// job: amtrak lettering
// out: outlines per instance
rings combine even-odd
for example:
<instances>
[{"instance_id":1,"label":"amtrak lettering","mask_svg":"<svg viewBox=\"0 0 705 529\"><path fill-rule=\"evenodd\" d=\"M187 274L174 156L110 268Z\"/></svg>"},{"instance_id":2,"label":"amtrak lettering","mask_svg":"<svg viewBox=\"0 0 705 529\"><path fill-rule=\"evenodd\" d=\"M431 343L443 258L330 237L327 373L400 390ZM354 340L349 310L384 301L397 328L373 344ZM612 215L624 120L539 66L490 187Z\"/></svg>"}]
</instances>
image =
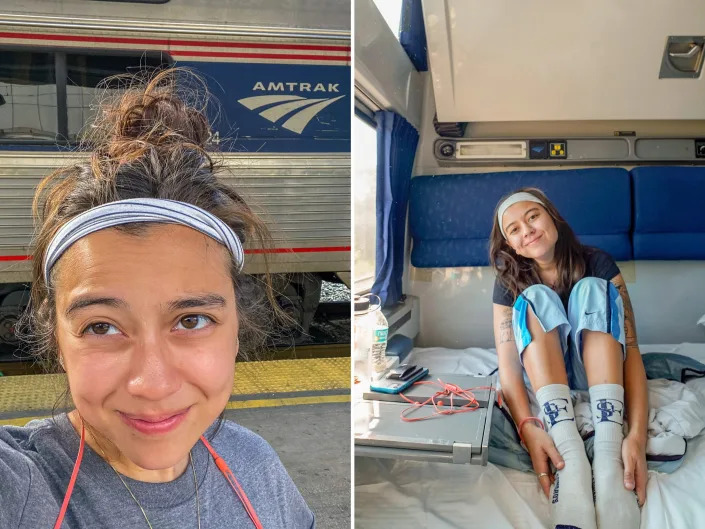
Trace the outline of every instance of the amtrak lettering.
<instances>
[{"instance_id":1,"label":"amtrak lettering","mask_svg":"<svg viewBox=\"0 0 705 529\"><path fill-rule=\"evenodd\" d=\"M562 412L567 412L567 399L562 398L558 398L547 401L543 406L543 412L548 417L551 427L560 422L567 421L573 421L576 419L567 417L559 418Z\"/></svg>"},{"instance_id":2,"label":"amtrak lettering","mask_svg":"<svg viewBox=\"0 0 705 529\"><path fill-rule=\"evenodd\" d=\"M216 103L210 107L214 132L220 140L219 149L227 152L256 153L350 153L350 67L346 65L269 63L238 63L220 62L210 63L179 61L180 65L193 68L202 74Z\"/></svg>"},{"instance_id":3,"label":"amtrak lettering","mask_svg":"<svg viewBox=\"0 0 705 529\"><path fill-rule=\"evenodd\" d=\"M270 82L265 86L264 82L257 81L252 89L254 91L283 91L318 92L332 92L339 93L339 83L316 83L315 85L312 83L286 82Z\"/></svg>"},{"instance_id":4,"label":"amtrak lettering","mask_svg":"<svg viewBox=\"0 0 705 529\"><path fill-rule=\"evenodd\" d=\"M622 415L623 411L623 404L621 401L609 399L599 399L596 408L601 414L595 418L596 422L612 422L621 425L623 424L623 419ZM620 416L615 417L615 413ZM619 420L613 420L613 418L617 419Z\"/></svg>"}]
</instances>

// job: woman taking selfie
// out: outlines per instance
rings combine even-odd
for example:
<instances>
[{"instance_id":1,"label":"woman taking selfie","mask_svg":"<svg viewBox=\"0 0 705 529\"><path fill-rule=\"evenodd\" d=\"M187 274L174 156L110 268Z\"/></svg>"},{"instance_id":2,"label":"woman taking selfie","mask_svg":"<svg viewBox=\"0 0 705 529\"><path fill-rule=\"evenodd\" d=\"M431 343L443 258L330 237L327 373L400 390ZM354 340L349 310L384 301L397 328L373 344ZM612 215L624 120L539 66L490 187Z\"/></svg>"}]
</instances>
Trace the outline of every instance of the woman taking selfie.
<instances>
[{"instance_id":1,"label":"woman taking selfie","mask_svg":"<svg viewBox=\"0 0 705 529\"><path fill-rule=\"evenodd\" d=\"M502 199L496 208L490 243L490 260L497 274L493 298L494 329L502 390L541 485L550 501L554 528L638 528L640 521L639 505L644 503L647 474L645 454L648 404L645 373L636 337L633 311L624 281L613 259L603 251L582 245L556 208L540 190L526 187ZM570 389L588 390L595 429L594 456L591 468L576 424ZM523 375L526 371L544 419L532 417ZM625 417L630 425L627 435L622 434ZM557 470L554 477L549 466L549 460Z\"/></svg>"},{"instance_id":2,"label":"woman taking selfie","mask_svg":"<svg viewBox=\"0 0 705 529\"><path fill-rule=\"evenodd\" d=\"M313 515L271 447L257 435L221 417L232 390L236 355L254 349L256 340L264 336L271 288L263 296L251 277L242 274L245 241L263 245L267 231L236 191L217 180L218 170L205 149L211 130L202 111L187 105L178 89L189 72L170 69L120 92L119 98L101 107L92 128L90 161L56 171L41 183L34 198L38 226L33 257L34 276L30 308L22 327L36 354L65 372L74 410L20 427L0 427L0 528L221 528L228 527L313 528Z\"/></svg>"}]
</instances>

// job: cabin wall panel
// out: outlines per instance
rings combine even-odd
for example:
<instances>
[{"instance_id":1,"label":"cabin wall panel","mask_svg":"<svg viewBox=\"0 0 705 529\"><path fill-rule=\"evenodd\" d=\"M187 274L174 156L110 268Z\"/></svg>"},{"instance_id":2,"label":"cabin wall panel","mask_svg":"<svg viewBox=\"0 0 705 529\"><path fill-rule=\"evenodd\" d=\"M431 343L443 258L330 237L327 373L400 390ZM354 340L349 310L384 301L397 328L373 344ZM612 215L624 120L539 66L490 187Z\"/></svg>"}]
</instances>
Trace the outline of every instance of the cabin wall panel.
<instances>
[{"instance_id":1,"label":"cabin wall panel","mask_svg":"<svg viewBox=\"0 0 705 529\"><path fill-rule=\"evenodd\" d=\"M494 347L492 316L492 295L495 276L490 267L477 267L426 269L411 268L408 279L408 294L420 297L420 332L416 342L417 346L438 346L452 348L466 348L471 346ZM635 313L638 341L645 344L680 343L684 342L705 343L705 327L695 324L705 312L701 293L705 280L705 266L699 261L633 261L618 264L625 279Z\"/></svg>"}]
</instances>

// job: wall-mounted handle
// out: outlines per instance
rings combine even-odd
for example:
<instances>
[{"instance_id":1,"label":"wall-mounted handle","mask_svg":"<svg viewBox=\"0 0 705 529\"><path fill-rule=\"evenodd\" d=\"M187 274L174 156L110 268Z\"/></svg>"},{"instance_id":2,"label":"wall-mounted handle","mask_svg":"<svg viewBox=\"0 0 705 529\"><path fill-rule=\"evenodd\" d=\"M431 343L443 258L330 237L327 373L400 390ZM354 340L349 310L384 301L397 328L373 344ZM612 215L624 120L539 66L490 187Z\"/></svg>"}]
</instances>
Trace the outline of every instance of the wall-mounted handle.
<instances>
[{"instance_id":1,"label":"wall-mounted handle","mask_svg":"<svg viewBox=\"0 0 705 529\"><path fill-rule=\"evenodd\" d=\"M705 48L705 36L669 36L664 50L659 78L688 78L695 79L699 77L702 68Z\"/></svg>"},{"instance_id":2,"label":"wall-mounted handle","mask_svg":"<svg viewBox=\"0 0 705 529\"><path fill-rule=\"evenodd\" d=\"M691 59L695 58L698 54L702 52L702 47L698 45L693 44L691 48L688 52L669 52L669 56L673 58L686 59Z\"/></svg>"}]
</instances>

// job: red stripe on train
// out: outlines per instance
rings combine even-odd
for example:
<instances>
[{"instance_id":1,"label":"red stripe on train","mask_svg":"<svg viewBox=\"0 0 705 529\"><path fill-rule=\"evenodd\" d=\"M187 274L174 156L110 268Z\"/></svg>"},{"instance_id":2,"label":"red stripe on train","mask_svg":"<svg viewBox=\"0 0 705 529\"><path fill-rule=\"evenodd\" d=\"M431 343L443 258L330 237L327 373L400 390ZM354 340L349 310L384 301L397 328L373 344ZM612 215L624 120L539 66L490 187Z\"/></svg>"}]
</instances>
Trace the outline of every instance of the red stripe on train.
<instances>
[{"instance_id":1,"label":"red stripe on train","mask_svg":"<svg viewBox=\"0 0 705 529\"><path fill-rule=\"evenodd\" d=\"M290 248L278 248L263 250L264 249L245 250L246 254L278 253L307 253L330 252L349 252L352 248L349 246L341 246L337 247L312 247Z\"/></svg>"},{"instance_id":2,"label":"red stripe on train","mask_svg":"<svg viewBox=\"0 0 705 529\"><path fill-rule=\"evenodd\" d=\"M325 61L345 61L350 62L351 56L333 56L315 55L293 54L278 54L256 53L211 52L184 50L170 50L169 53L175 57L182 56L212 57L231 58L247 58L270 59L287 59Z\"/></svg>"},{"instance_id":3,"label":"red stripe on train","mask_svg":"<svg viewBox=\"0 0 705 529\"><path fill-rule=\"evenodd\" d=\"M198 41L163 39L135 38L115 37L81 36L50 34L35 34L12 32L0 32L0 38L12 38L36 40L49 40L104 43L121 44L142 44L166 46L188 46L234 48L275 49L350 52L350 46L325 46L319 45L264 43L248 42L220 42Z\"/></svg>"},{"instance_id":4,"label":"red stripe on train","mask_svg":"<svg viewBox=\"0 0 705 529\"><path fill-rule=\"evenodd\" d=\"M335 252L349 252L352 248L349 246L338 246L336 247L310 247L288 248L261 249L245 250L245 254L254 254L273 253L277 254L282 253L312 253ZM18 256L0 256L0 261L21 261L32 260L32 255L20 255Z\"/></svg>"}]
</instances>

